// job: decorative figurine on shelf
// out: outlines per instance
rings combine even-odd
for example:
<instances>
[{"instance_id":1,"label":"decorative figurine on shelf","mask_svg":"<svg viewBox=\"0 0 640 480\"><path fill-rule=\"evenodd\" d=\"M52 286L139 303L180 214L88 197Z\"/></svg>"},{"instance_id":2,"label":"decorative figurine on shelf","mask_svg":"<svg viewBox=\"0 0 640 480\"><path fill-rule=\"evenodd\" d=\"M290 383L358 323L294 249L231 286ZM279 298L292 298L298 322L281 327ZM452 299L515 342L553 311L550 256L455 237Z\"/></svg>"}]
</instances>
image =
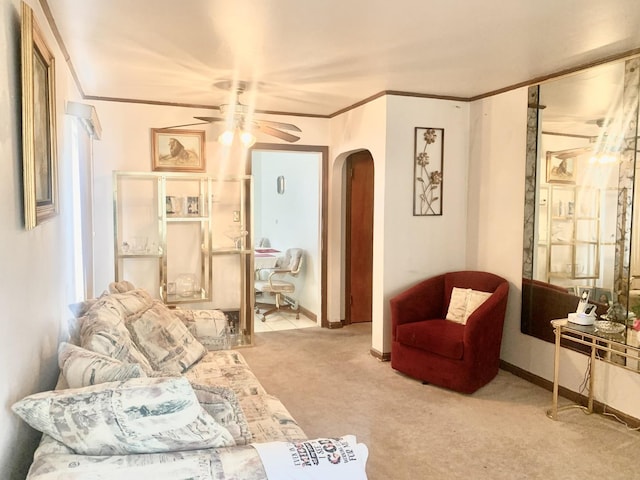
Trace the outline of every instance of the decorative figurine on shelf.
<instances>
[{"instance_id":1,"label":"decorative figurine on shelf","mask_svg":"<svg viewBox=\"0 0 640 480\"><path fill-rule=\"evenodd\" d=\"M607 320L618 323L622 323L622 324L626 323L627 316L627 312L625 308L618 302L614 302L609 308L606 313L605 316Z\"/></svg>"},{"instance_id":2,"label":"decorative figurine on shelf","mask_svg":"<svg viewBox=\"0 0 640 480\"><path fill-rule=\"evenodd\" d=\"M247 235L248 231L244 229L242 225L232 225L224 234L233 241L236 249L242 249L242 241L243 237Z\"/></svg>"},{"instance_id":3,"label":"decorative figurine on shelf","mask_svg":"<svg viewBox=\"0 0 640 480\"><path fill-rule=\"evenodd\" d=\"M176 293L182 297L190 297L196 294L197 288L196 276L193 274L181 274L176 278L175 285Z\"/></svg>"}]
</instances>

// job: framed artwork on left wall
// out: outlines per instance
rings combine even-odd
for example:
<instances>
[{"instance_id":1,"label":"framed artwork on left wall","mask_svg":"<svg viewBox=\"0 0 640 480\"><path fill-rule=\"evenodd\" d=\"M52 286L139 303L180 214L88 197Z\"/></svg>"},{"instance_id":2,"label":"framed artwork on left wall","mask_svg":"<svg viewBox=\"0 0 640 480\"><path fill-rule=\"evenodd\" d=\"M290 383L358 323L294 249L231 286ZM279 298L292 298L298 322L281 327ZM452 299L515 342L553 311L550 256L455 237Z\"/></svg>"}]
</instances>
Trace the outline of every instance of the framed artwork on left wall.
<instances>
[{"instance_id":1,"label":"framed artwork on left wall","mask_svg":"<svg viewBox=\"0 0 640 480\"><path fill-rule=\"evenodd\" d=\"M55 95L55 60L34 17L32 9L22 1L21 12L21 59L22 103L22 127L24 208L25 228L30 230L58 213L58 194Z\"/></svg>"}]
</instances>

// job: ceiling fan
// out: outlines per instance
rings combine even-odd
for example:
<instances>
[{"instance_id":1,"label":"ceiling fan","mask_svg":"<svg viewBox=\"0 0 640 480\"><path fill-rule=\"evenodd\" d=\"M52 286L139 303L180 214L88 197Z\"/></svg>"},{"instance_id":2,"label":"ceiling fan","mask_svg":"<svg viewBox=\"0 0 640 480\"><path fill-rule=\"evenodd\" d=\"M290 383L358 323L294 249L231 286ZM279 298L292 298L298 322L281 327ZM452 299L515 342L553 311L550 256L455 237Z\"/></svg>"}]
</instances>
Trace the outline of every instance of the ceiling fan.
<instances>
[{"instance_id":1,"label":"ceiling fan","mask_svg":"<svg viewBox=\"0 0 640 480\"><path fill-rule=\"evenodd\" d=\"M254 119L256 118L246 119L249 112L249 107L239 102L239 97L247 88L246 82L241 81L237 82L226 81L216 82L215 86L222 89L229 90L235 89L236 93L236 100L235 104L223 104L215 108L219 110L222 116L220 117L199 116L194 118L201 121L200 122L174 126L166 128L173 128L218 122L227 122L231 119L232 123L227 130L220 135L219 140L223 143L230 144L233 140L236 130L240 131L240 139L248 146L256 141L251 131L256 130L291 143L298 141L300 137L286 131L301 132L300 128L295 125L287 123L273 121Z\"/></svg>"},{"instance_id":2,"label":"ceiling fan","mask_svg":"<svg viewBox=\"0 0 640 480\"><path fill-rule=\"evenodd\" d=\"M621 141L615 141L615 136L613 142L608 142L607 138L609 134L608 129L612 123L611 119L603 118L588 120L584 123L591 125L596 125L600 130L600 134L590 138L590 144L586 146L574 148L553 152L554 156L561 159L566 159L588 154L591 156L590 162L607 163L615 161L617 155L625 149Z\"/></svg>"}]
</instances>

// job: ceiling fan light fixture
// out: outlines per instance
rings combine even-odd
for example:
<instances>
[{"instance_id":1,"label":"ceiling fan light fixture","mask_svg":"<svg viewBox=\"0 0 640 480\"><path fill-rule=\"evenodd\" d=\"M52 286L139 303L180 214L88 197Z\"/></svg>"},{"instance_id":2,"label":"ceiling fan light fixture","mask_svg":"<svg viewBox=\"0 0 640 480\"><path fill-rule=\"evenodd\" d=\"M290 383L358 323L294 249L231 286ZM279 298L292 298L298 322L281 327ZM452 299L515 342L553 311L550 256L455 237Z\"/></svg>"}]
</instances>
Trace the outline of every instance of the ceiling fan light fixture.
<instances>
[{"instance_id":1,"label":"ceiling fan light fixture","mask_svg":"<svg viewBox=\"0 0 640 480\"><path fill-rule=\"evenodd\" d=\"M218 138L218 142L226 146L231 146L236 138L236 132L238 132L238 137L240 141L245 148L249 148L254 145L257 139L252 133L246 130L240 130L238 127L233 129L228 129L221 133Z\"/></svg>"},{"instance_id":2,"label":"ceiling fan light fixture","mask_svg":"<svg viewBox=\"0 0 640 480\"><path fill-rule=\"evenodd\" d=\"M243 145L247 148L251 147L255 144L257 139L256 138L251 132L247 131L242 131L240 135L240 139Z\"/></svg>"},{"instance_id":3,"label":"ceiling fan light fixture","mask_svg":"<svg viewBox=\"0 0 640 480\"><path fill-rule=\"evenodd\" d=\"M231 146L233 142L235 135L233 130L226 130L220 134L218 138L218 142L226 146Z\"/></svg>"}]
</instances>

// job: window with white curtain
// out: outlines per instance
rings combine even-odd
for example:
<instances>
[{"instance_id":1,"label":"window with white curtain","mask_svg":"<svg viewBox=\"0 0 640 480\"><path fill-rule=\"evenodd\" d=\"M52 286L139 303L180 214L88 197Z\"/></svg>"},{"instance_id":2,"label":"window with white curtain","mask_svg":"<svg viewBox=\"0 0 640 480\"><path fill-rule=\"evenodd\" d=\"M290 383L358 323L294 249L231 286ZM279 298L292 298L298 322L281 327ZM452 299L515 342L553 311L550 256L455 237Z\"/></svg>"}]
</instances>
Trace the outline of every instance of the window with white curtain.
<instances>
[{"instance_id":1,"label":"window with white curtain","mask_svg":"<svg viewBox=\"0 0 640 480\"><path fill-rule=\"evenodd\" d=\"M71 153L72 197L72 212L74 253L73 261L74 265L74 277L76 278L75 295L77 299L94 298L93 219L93 201L92 136L85 127L85 123L78 117L71 122Z\"/></svg>"}]
</instances>

